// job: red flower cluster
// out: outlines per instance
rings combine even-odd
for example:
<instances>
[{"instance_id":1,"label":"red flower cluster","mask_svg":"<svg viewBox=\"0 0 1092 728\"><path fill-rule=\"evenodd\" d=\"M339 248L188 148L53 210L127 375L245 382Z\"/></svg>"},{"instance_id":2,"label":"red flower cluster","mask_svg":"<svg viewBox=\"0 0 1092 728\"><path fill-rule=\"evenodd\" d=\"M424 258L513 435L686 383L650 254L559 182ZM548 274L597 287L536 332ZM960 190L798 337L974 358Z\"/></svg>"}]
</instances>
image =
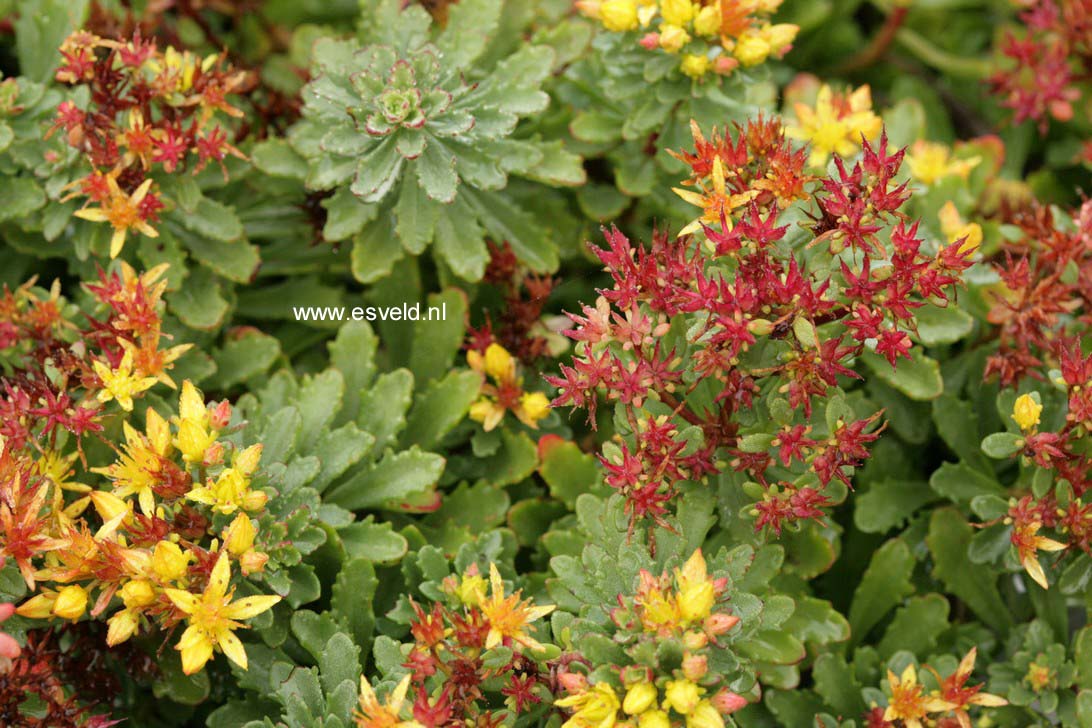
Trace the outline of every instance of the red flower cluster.
<instances>
[{"instance_id":1,"label":"red flower cluster","mask_svg":"<svg viewBox=\"0 0 1092 728\"><path fill-rule=\"evenodd\" d=\"M548 380L560 389L553 403L586 409L593 427L599 394L622 406L628 438L617 455L604 458L608 483L626 495L631 518L660 518L680 484L719 471L718 456L726 451L734 455L731 465L767 490L757 509L758 524L779 531L783 521L818 518L828 501L818 488L789 484L809 472L822 487L835 479L850 483L846 469L863 463L877 416L837 424L821 438L812 439L814 402L835 393L841 379L859 378L852 368L856 357L871 349L895 365L910 354L915 310L929 302L944 306L976 249L963 241L930 247L898 211L911 192L895 181L904 153L888 151L886 136L875 147L864 140L862 159L850 168L836 158L837 174L815 181L802 173L806 150L793 150L778 121L758 119L728 136L707 140L695 129L696 152L677 155L693 170L689 182L705 193L679 192L703 208L704 240L656 234L649 249L636 247L616 228L606 233L607 247L595 251L614 281L594 306L569 316L576 326L565 334L578 343L573 363ZM764 392L787 396L781 430L754 446L741 448L742 425ZM810 235L778 223L788 207L812 200ZM735 207L745 208L736 220L731 220Z\"/></svg>"},{"instance_id":2,"label":"red flower cluster","mask_svg":"<svg viewBox=\"0 0 1092 728\"><path fill-rule=\"evenodd\" d=\"M1092 0L1065 0L1059 4L1052 0L1034 0L1019 17L1027 29L1021 38L1011 32L1006 34L999 51L1011 63L990 78L990 84L994 93L1001 97L1001 104L1013 110L1016 123L1029 119L1037 121L1041 133L1045 133L1051 117L1064 123L1073 117L1073 104L1081 99L1082 91L1077 84L1092 72Z\"/></svg>"},{"instance_id":3,"label":"red flower cluster","mask_svg":"<svg viewBox=\"0 0 1092 728\"><path fill-rule=\"evenodd\" d=\"M528 272L521 267L507 240L500 245L489 241L490 261L485 271L484 282L498 289L502 299L500 313L494 323L486 307L486 321L479 327L470 327L468 332L469 340L466 348L484 353L491 343L498 343L519 360L530 365L550 353L550 333L542 321L545 306L557 283L557 279Z\"/></svg>"},{"instance_id":4,"label":"red flower cluster","mask_svg":"<svg viewBox=\"0 0 1092 728\"><path fill-rule=\"evenodd\" d=\"M223 57L211 56L201 59L172 48L159 52L154 41L144 40L138 32L126 42L105 39L83 30L71 35L61 47L63 62L55 74L58 82L89 88L90 104L83 110L70 100L59 105L52 131L63 130L68 144L84 154L93 171L74 183L75 193L100 206L88 219L108 221L118 234L134 228L154 237L150 230L164 204L158 191L152 188L151 174L158 169L169 174L189 168L196 172L210 163L219 164L227 177L223 161L228 155L244 157L230 142L226 130L214 120L218 112L240 118L244 113L227 102L230 95L244 91L251 82L248 73L226 68ZM120 250L121 242L115 241L112 256Z\"/></svg>"},{"instance_id":5,"label":"red flower cluster","mask_svg":"<svg viewBox=\"0 0 1092 728\"><path fill-rule=\"evenodd\" d=\"M1051 208L1037 203L1025 209L1009 213L1007 221L1018 226L1023 233L1021 240L1006 244L1005 259L994 264L1003 284L995 287L989 321L999 327L999 351L989 359L986 371L987 377L997 377L1005 387L1014 385L1026 377L1041 379L1044 364L1056 365L1070 344L1066 336L1084 331L1092 321L1092 216L1092 202L1086 202L1075 215L1073 228L1057 224Z\"/></svg>"}]
</instances>

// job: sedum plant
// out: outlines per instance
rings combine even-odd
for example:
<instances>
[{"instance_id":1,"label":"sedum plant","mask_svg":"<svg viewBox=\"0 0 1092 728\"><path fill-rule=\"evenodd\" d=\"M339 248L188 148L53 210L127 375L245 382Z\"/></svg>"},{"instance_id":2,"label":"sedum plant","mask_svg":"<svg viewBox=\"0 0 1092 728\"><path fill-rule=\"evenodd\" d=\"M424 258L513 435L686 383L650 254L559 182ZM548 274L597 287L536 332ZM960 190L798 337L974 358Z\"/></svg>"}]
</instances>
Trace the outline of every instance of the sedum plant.
<instances>
[{"instance_id":1,"label":"sedum plant","mask_svg":"<svg viewBox=\"0 0 1092 728\"><path fill-rule=\"evenodd\" d=\"M446 27L438 30L423 7L382 0L367 3L357 40L322 40L314 50L313 80L304 89L303 119L289 132L290 144L307 162L306 183L309 189L335 192L327 205L328 214L343 222L333 240L353 236L352 270L357 279L368 283L388 273L393 262L405 254L420 255L432 244L439 260L461 279L475 281L483 275L488 258L485 237L506 240L521 259L539 271L557 268L557 249L546 234L547 225L505 191L511 174L548 185L579 185L585 177L578 158L554 143L518 132L519 120L544 110L550 99L541 87L555 60L549 46L527 44L510 53L498 42L509 11L498 0L480 0L451 7Z\"/></svg>"}]
</instances>

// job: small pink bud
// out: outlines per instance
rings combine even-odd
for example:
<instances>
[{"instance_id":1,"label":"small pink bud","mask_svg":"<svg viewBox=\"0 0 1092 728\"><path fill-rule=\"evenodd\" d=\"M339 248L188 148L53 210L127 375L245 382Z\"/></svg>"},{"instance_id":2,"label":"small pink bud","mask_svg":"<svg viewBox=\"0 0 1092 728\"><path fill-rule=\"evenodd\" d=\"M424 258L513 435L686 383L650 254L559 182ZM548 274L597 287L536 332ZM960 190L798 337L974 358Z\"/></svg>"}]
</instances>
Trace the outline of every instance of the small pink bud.
<instances>
[{"instance_id":1,"label":"small pink bud","mask_svg":"<svg viewBox=\"0 0 1092 728\"><path fill-rule=\"evenodd\" d=\"M683 658L682 667L684 675L687 679L693 682L698 682L705 676L708 671L708 664L707 657L703 655L688 654Z\"/></svg>"},{"instance_id":2,"label":"small pink bud","mask_svg":"<svg viewBox=\"0 0 1092 728\"><path fill-rule=\"evenodd\" d=\"M704 627L707 633L713 636L721 635L731 630L741 620L737 616L724 613L715 613L706 618L704 623Z\"/></svg>"},{"instance_id":3,"label":"small pink bud","mask_svg":"<svg viewBox=\"0 0 1092 728\"><path fill-rule=\"evenodd\" d=\"M713 64L713 71L724 76L730 74L739 66L739 61L733 57L722 55L716 58Z\"/></svg>"},{"instance_id":4,"label":"small pink bud","mask_svg":"<svg viewBox=\"0 0 1092 728\"><path fill-rule=\"evenodd\" d=\"M708 636L704 633L695 631L691 631L683 634L683 642L685 647L689 650L700 650L708 644Z\"/></svg>"},{"instance_id":5,"label":"small pink bud","mask_svg":"<svg viewBox=\"0 0 1092 728\"><path fill-rule=\"evenodd\" d=\"M658 33L654 32L649 32L640 39L639 44L644 48L648 50L654 50L658 48L660 39Z\"/></svg>"},{"instance_id":6,"label":"small pink bud","mask_svg":"<svg viewBox=\"0 0 1092 728\"><path fill-rule=\"evenodd\" d=\"M588 684L587 678L583 674L577 673L570 673L566 672L558 675L558 681L562 688L570 693L579 693L586 689Z\"/></svg>"},{"instance_id":7,"label":"small pink bud","mask_svg":"<svg viewBox=\"0 0 1092 728\"><path fill-rule=\"evenodd\" d=\"M231 405L227 400L223 400L210 410L209 415L209 422L212 429L221 430L227 427L231 419L232 409Z\"/></svg>"},{"instance_id":8,"label":"small pink bud","mask_svg":"<svg viewBox=\"0 0 1092 728\"><path fill-rule=\"evenodd\" d=\"M745 707L748 703L746 698L725 688L716 694L711 701L715 708L723 715L729 715Z\"/></svg>"},{"instance_id":9,"label":"small pink bud","mask_svg":"<svg viewBox=\"0 0 1092 728\"><path fill-rule=\"evenodd\" d=\"M221 464L224 458L224 445L219 442L215 442L205 450L202 464L206 467L210 467Z\"/></svg>"}]
</instances>

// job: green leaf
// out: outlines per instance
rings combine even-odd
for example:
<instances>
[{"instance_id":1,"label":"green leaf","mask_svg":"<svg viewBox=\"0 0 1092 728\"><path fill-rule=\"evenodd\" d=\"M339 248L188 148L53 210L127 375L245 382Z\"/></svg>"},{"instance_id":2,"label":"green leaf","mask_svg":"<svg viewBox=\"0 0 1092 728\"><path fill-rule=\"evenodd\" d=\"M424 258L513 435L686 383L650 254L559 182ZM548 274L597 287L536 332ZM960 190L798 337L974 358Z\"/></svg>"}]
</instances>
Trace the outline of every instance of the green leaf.
<instances>
[{"instance_id":1,"label":"green leaf","mask_svg":"<svg viewBox=\"0 0 1092 728\"><path fill-rule=\"evenodd\" d=\"M461 369L451 371L444 377L431 383L417 398L400 441L404 445L418 445L424 448L433 448L457 423L463 419L480 392L481 376L472 370Z\"/></svg>"},{"instance_id":2,"label":"green leaf","mask_svg":"<svg viewBox=\"0 0 1092 728\"><path fill-rule=\"evenodd\" d=\"M211 379L213 388L225 390L267 371L281 354L279 340L255 330L247 330L237 338L229 339L223 346L212 354L217 367L216 373Z\"/></svg>"},{"instance_id":3,"label":"green leaf","mask_svg":"<svg viewBox=\"0 0 1092 728\"><path fill-rule=\"evenodd\" d=\"M350 558L365 558L372 562L388 564L397 562L408 552L408 543L404 536L394 531L390 523L375 523L373 518L369 517L366 521L352 524L337 531Z\"/></svg>"},{"instance_id":4,"label":"green leaf","mask_svg":"<svg viewBox=\"0 0 1092 728\"><path fill-rule=\"evenodd\" d=\"M992 473L992 467L988 459L983 454L980 447L979 418L972 403L959 399L950 393L946 393L932 403L932 417L939 433L949 447L969 465L986 473Z\"/></svg>"},{"instance_id":5,"label":"green leaf","mask_svg":"<svg viewBox=\"0 0 1092 728\"><path fill-rule=\"evenodd\" d=\"M54 73L61 61L59 48L66 37L85 23L89 4L88 0L18 0L18 14L14 18L14 37L20 74L37 82L46 83L52 80Z\"/></svg>"},{"instance_id":6,"label":"green leaf","mask_svg":"<svg viewBox=\"0 0 1092 728\"><path fill-rule=\"evenodd\" d=\"M159 676L153 685L153 693L158 700L166 698L185 705L196 705L202 702L208 697L210 690L210 682L207 670L190 675L185 675L182 671L181 660L172 654L169 659L164 659L158 662Z\"/></svg>"},{"instance_id":7,"label":"green leaf","mask_svg":"<svg viewBox=\"0 0 1092 728\"><path fill-rule=\"evenodd\" d=\"M403 158L396 147L394 134L386 138L358 160L354 179L350 187L351 192L366 203L377 203L384 199L399 179L403 164Z\"/></svg>"},{"instance_id":8,"label":"green leaf","mask_svg":"<svg viewBox=\"0 0 1092 728\"><path fill-rule=\"evenodd\" d=\"M419 185L426 193L429 199L439 203L448 204L454 201L459 180L455 170L456 156L448 150L436 139L432 138L415 164L415 168Z\"/></svg>"},{"instance_id":9,"label":"green leaf","mask_svg":"<svg viewBox=\"0 0 1092 728\"><path fill-rule=\"evenodd\" d=\"M538 447L540 462L539 473L548 486L551 496L561 501L571 510L575 507L576 498L582 494L590 492L600 483L601 472L593 455L582 452L574 442L564 440L555 435L546 435L539 440Z\"/></svg>"},{"instance_id":10,"label":"green leaf","mask_svg":"<svg viewBox=\"0 0 1092 728\"><path fill-rule=\"evenodd\" d=\"M5 176L4 183L0 187L0 221L22 218L46 205L46 195L40 185L32 178L22 177Z\"/></svg>"},{"instance_id":11,"label":"green leaf","mask_svg":"<svg viewBox=\"0 0 1092 728\"><path fill-rule=\"evenodd\" d=\"M372 600L379 582L370 561L360 558L354 558L344 564L339 572L332 588L331 607L332 614L349 632L356 644L365 650L369 648L375 625L375 619L372 607Z\"/></svg>"},{"instance_id":12,"label":"green leaf","mask_svg":"<svg viewBox=\"0 0 1092 728\"><path fill-rule=\"evenodd\" d=\"M499 25L503 3L499 0L464 0L448 8L448 22L436 43L443 54L444 62L452 68L461 69L466 68L482 54Z\"/></svg>"},{"instance_id":13,"label":"green leaf","mask_svg":"<svg viewBox=\"0 0 1092 728\"><path fill-rule=\"evenodd\" d=\"M906 604L898 608L878 647L881 657L886 660L901 650L909 651L920 659L925 659L936 646L938 638L948 627L949 604L946 598L939 594L932 593L921 596L912 596Z\"/></svg>"},{"instance_id":14,"label":"green leaf","mask_svg":"<svg viewBox=\"0 0 1092 728\"><path fill-rule=\"evenodd\" d=\"M917 509L936 499L936 496L925 482L885 479L871 484L868 491L854 498L854 523L860 530L870 533L883 533L906 522Z\"/></svg>"},{"instance_id":15,"label":"green leaf","mask_svg":"<svg viewBox=\"0 0 1092 728\"><path fill-rule=\"evenodd\" d=\"M361 672L360 656L360 649L347 634L339 633L331 637L319 658L319 675L325 692L331 693L343 682L348 681L354 684L359 680Z\"/></svg>"},{"instance_id":16,"label":"green leaf","mask_svg":"<svg viewBox=\"0 0 1092 728\"><path fill-rule=\"evenodd\" d=\"M484 232L477 222L476 215L460 198L447 209L436 221L435 240L436 251L458 276L466 280L475 281L482 277L489 256L484 240Z\"/></svg>"},{"instance_id":17,"label":"green leaf","mask_svg":"<svg viewBox=\"0 0 1092 728\"><path fill-rule=\"evenodd\" d=\"M170 217L186 229L199 235L211 238L221 242L229 242L241 239L244 233L243 225L233 209L215 200L205 197L201 197L196 206L195 210L192 214L176 213Z\"/></svg>"},{"instance_id":18,"label":"green leaf","mask_svg":"<svg viewBox=\"0 0 1092 728\"><path fill-rule=\"evenodd\" d=\"M849 613L853 644L858 644L865 638L870 629L905 598L915 591L910 579L915 563L909 547L900 537L888 541L875 552L855 591Z\"/></svg>"},{"instance_id":19,"label":"green leaf","mask_svg":"<svg viewBox=\"0 0 1092 728\"><path fill-rule=\"evenodd\" d=\"M375 375L376 368L374 359L378 343L373 330L367 322L360 321L347 323L339 328L336 339L328 345L331 364L341 372L345 382L345 394L342 410L339 414L339 422L356 419L360 408L360 399L363 389L369 385Z\"/></svg>"},{"instance_id":20,"label":"green leaf","mask_svg":"<svg viewBox=\"0 0 1092 728\"><path fill-rule=\"evenodd\" d=\"M796 664L805 658L806 652L804 645L792 635L782 631L766 630L761 630L747 639L738 641L735 645L741 653L753 659L780 665Z\"/></svg>"},{"instance_id":21,"label":"green leaf","mask_svg":"<svg viewBox=\"0 0 1092 728\"><path fill-rule=\"evenodd\" d=\"M1006 459L1014 455L1023 449L1025 442L1022 436L1006 432L990 434L982 440L981 448L984 453L994 459Z\"/></svg>"},{"instance_id":22,"label":"green leaf","mask_svg":"<svg viewBox=\"0 0 1092 728\"><path fill-rule=\"evenodd\" d=\"M167 294L166 298L170 306L170 310L187 326L198 329L211 330L219 328L224 321L230 305L223 297L218 279L208 270L198 268L193 270L179 290Z\"/></svg>"},{"instance_id":23,"label":"green leaf","mask_svg":"<svg viewBox=\"0 0 1092 728\"><path fill-rule=\"evenodd\" d=\"M279 177L286 177L301 180L305 180L308 169L306 160L293 149L284 139L276 138L270 138L262 141L255 145L251 151L250 157L256 168L269 175Z\"/></svg>"},{"instance_id":24,"label":"green leaf","mask_svg":"<svg viewBox=\"0 0 1092 728\"><path fill-rule=\"evenodd\" d=\"M389 275L397 262L405 256L405 250L394 234L387 216L382 216L365 225L361 232L353 237L350 265L353 276L361 283L372 283ZM484 259L481 270L484 271Z\"/></svg>"},{"instance_id":25,"label":"green leaf","mask_svg":"<svg viewBox=\"0 0 1092 728\"><path fill-rule=\"evenodd\" d=\"M375 437L375 449L382 450L393 444L397 435L401 432L406 422L406 414L412 401L413 387L413 376L408 370L400 369L380 375L370 389L362 393L357 421L360 427Z\"/></svg>"},{"instance_id":26,"label":"green leaf","mask_svg":"<svg viewBox=\"0 0 1092 728\"><path fill-rule=\"evenodd\" d=\"M823 645L832 643L843 642L849 639L851 632L849 623L828 601L809 596L799 596L794 598L796 606L792 616L785 622L784 629L806 642L816 645Z\"/></svg>"},{"instance_id":27,"label":"green leaf","mask_svg":"<svg viewBox=\"0 0 1092 728\"><path fill-rule=\"evenodd\" d=\"M933 490L952 501L964 506L969 506L972 500L980 496L1004 496L1004 489L993 477L963 463L945 463L932 474L929 483Z\"/></svg>"},{"instance_id":28,"label":"green leaf","mask_svg":"<svg viewBox=\"0 0 1092 728\"><path fill-rule=\"evenodd\" d=\"M328 242L335 242L347 239L361 232L367 224L376 218L380 209L380 205L364 203L346 188L339 188L332 196L322 201L321 205L326 211L326 221L323 228L323 239Z\"/></svg>"},{"instance_id":29,"label":"green leaf","mask_svg":"<svg viewBox=\"0 0 1092 728\"><path fill-rule=\"evenodd\" d=\"M1077 669L1077 684L1079 688L1092 688L1092 627L1086 626L1077 633L1073 642L1074 648L1074 659Z\"/></svg>"},{"instance_id":30,"label":"green leaf","mask_svg":"<svg viewBox=\"0 0 1092 728\"><path fill-rule=\"evenodd\" d=\"M1011 625L1010 613L997 588L995 573L972 563L966 553L974 530L958 512L952 509L942 509L934 512L931 518L926 542L932 554L934 563L933 574L954 594L967 604L983 622L998 630L1007 630Z\"/></svg>"},{"instance_id":31,"label":"green leaf","mask_svg":"<svg viewBox=\"0 0 1092 728\"><path fill-rule=\"evenodd\" d=\"M440 205L430 200L422 191L421 186L408 175L402 182L399 198L394 208L395 230L403 246L409 254L417 255L423 252L434 236L436 222L442 211Z\"/></svg>"},{"instance_id":32,"label":"green leaf","mask_svg":"<svg viewBox=\"0 0 1092 728\"><path fill-rule=\"evenodd\" d=\"M196 260L209 269L230 280L240 283L249 283L257 272L260 260L257 246L248 243L242 240L236 240L230 243L218 242L199 235L191 235L179 234L180 238Z\"/></svg>"},{"instance_id":33,"label":"green leaf","mask_svg":"<svg viewBox=\"0 0 1092 728\"><path fill-rule=\"evenodd\" d=\"M928 305L916 310L915 317L918 329L916 338L923 344L930 347L939 345L955 343L969 334L973 328L974 320L972 316L961 309L954 302L945 307Z\"/></svg>"},{"instance_id":34,"label":"green leaf","mask_svg":"<svg viewBox=\"0 0 1092 728\"><path fill-rule=\"evenodd\" d=\"M568 151L560 140L555 140L550 142L538 142L534 145L542 152L542 160L522 174L528 178L552 186L576 186L583 185L587 180L587 176L583 166L583 161L581 157Z\"/></svg>"},{"instance_id":35,"label":"green leaf","mask_svg":"<svg viewBox=\"0 0 1092 728\"><path fill-rule=\"evenodd\" d=\"M935 399L943 393L944 387L938 362L924 355L917 347L911 350L911 359L901 359L897 361L897 369L893 369L890 363L884 358L874 353L865 352L860 359L883 381L913 400L924 401Z\"/></svg>"},{"instance_id":36,"label":"green leaf","mask_svg":"<svg viewBox=\"0 0 1092 728\"><path fill-rule=\"evenodd\" d=\"M445 461L441 456L414 448L398 453L388 451L380 461L363 469L350 479L332 488L325 496L324 500L351 510L363 510L384 507L431 490L442 474Z\"/></svg>"},{"instance_id":37,"label":"green leaf","mask_svg":"<svg viewBox=\"0 0 1092 728\"><path fill-rule=\"evenodd\" d=\"M422 315L422 319L413 323L413 341L410 357L410 367L413 372L418 387L423 387L442 375L450 371L463 344L467 311L467 298L463 290L448 288L440 293L429 294L425 306L426 310ZM426 314L434 308L443 318L432 319Z\"/></svg>"},{"instance_id":38,"label":"green leaf","mask_svg":"<svg viewBox=\"0 0 1092 728\"><path fill-rule=\"evenodd\" d=\"M494 239L508 241L519 259L535 271L550 272L556 270L559 263L556 247L548 237L546 227L533 215L512 203L509 199L499 194L487 194L468 189L464 195L475 211L476 216Z\"/></svg>"},{"instance_id":39,"label":"green leaf","mask_svg":"<svg viewBox=\"0 0 1092 728\"><path fill-rule=\"evenodd\" d=\"M816 691L838 714L856 716L864 713L867 707L861 695L861 686L853 670L846 662L844 657L829 652L817 658L812 671Z\"/></svg>"},{"instance_id":40,"label":"green leaf","mask_svg":"<svg viewBox=\"0 0 1092 728\"><path fill-rule=\"evenodd\" d=\"M570 131L575 138L585 142L594 143L609 143L621 140L621 121L617 116L604 112L591 110L593 111L581 111L576 114L570 125Z\"/></svg>"}]
</instances>

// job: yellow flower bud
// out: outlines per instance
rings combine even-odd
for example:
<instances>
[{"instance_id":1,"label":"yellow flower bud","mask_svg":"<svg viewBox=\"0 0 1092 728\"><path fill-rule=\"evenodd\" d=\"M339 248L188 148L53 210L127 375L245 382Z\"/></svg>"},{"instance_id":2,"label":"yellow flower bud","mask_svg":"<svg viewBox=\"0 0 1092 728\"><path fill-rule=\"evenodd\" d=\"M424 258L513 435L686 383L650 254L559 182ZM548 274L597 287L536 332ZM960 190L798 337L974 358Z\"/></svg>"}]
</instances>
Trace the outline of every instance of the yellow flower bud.
<instances>
[{"instance_id":1,"label":"yellow flower bud","mask_svg":"<svg viewBox=\"0 0 1092 728\"><path fill-rule=\"evenodd\" d=\"M138 608L150 605L154 602L156 597L154 587L149 581L142 579L135 579L128 582L121 588L120 593L123 602L127 608Z\"/></svg>"},{"instance_id":2,"label":"yellow flower bud","mask_svg":"<svg viewBox=\"0 0 1092 728\"><path fill-rule=\"evenodd\" d=\"M734 49L733 54L739 61L742 66L746 67L760 64L766 60L771 51L771 46L761 35L750 32L740 37Z\"/></svg>"},{"instance_id":3,"label":"yellow flower bud","mask_svg":"<svg viewBox=\"0 0 1092 728\"><path fill-rule=\"evenodd\" d=\"M487 583L484 577L475 572L464 575L456 589L456 595L463 604L470 607L478 606L485 597Z\"/></svg>"},{"instance_id":4,"label":"yellow flower bud","mask_svg":"<svg viewBox=\"0 0 1092 728\"><path fill-rule=\"evenodd\" d=\"M686 75L692 78L697 79L705 75L709 70L711 63L708 57L704 55L690 54L685 54L680 65L680 70Z\"/></svg>"},{"instance_id":5,"label":"yellow flower bud","mask_svg":"<svg viewBox=\"0 0 1092 728\"><path fill-rule=\"evenodd\" d=\"M241 451L236 452L233 456L232 461L232 467L241 473L245 476L251 476L257 469L260 460L263 447L261 444L255 444Z\"/></svg>"},{"instance_id":6,"label":"yellow flower bud","mask_svg":"<svg viewBox=\"0 0 1092 728\"><path fill-rule=\"evenodd\" d=\"M53 614L64 619L75 621L82 617L86 610L88 599L87 592L80 585L68 585L61 589L58 593L52 609Z\"/></svg>"},{"instance_id":7,"label":"yellow flower bud","mask_svg":"<svg viewBox=\"0 0 1092 728\"><path fill-rule=\"evenodd\" d=\"M52 611L57 595L54 593L41 593L36 595L19 606L14 612L20 616L31 619L44 619L49 617Z\"/></svg>"},{"instance_id":8,"label":"yellow flower bud","mask_svg":"<svg viewBox=\"0 0 1092 728\"><path fill-rule=\"evenodd\" d=\"M515 366L514 361L508 351L498 344L494 343L487 348L485 355L485 371L492 378L497 381L504 381L514 378L514 370Z\"/></svg>"},{"instance_id":9,"label":"yellow flower bud","mask_svg":"<svg viewBox=\"0 0 1092 728\"><path fill-rule=\"evenodd\" d=\"M623 702L623 710L630 715L639 715L643 713L655 704L658 694L656 687L651 683L642 681L631 685L628 689Z\"/></svg>"},{"instance_id":10,"label":"yellow flower bud","mask_svg":"<svg viewBox=\"0 0 1092 728\"><path fill-rule=\"evenodd\" d=\"M690 0L661 0L660 7L660 11L665 23L680 26L686 26L694 16L694 6Z\"/></svg>"},{"instance_id":11,"label":"yellow flower bud","mask_svg":"<svg viewBox=\"0 0 1092 728\"><path fill-rule=\"evenodd\" d=\"M705 6L699 11L694 19L693 27L696 33L703 36L715 36L720 32L721 22L721 18L718 4Z\"/></svg>"},{"instance_id":12,"label":"yellow flower bud","mask_svg":"<svg viewBox=\"0 0 1092 728\"><path fill-rule=\"evenodd\" d=\"M696 708L700 701L704 689L687 679L668 681L665 688L665 698L662 707L671 708L683 715L688 715Z\"/></svg>"},{"instance_id":13,"label":"yellow flower bud","mask_svg":"<svg viewBox=\"0 0 1092 728\"><path fill-rule=\"evenodd\" d=\"M1025 394L1018 397L1015 402L1013 410L1012 417L1021 429L1025 431L1029 430L1040 423L1040 415L1043 408L1030 394Z\"/></svg>"},{"instance_id":14,"label":"yellow flower bud","mask_svg":"<svg viewBox=\"0 0 1092 728\"><path fill-rule=\"evenodd\" d=\"M137 614L127 609L118 612L111 617L108 621L107 645L112 646L123 643L132 637L137 631L139 624L139 619Z\"/></svg>"},{"instance_id":15,"label":"yellow flower bud","mask_svg":"<svg viewBox=\"0 0 1092 728\"><path fill-rule=\"evenodd\" d=\"M666 712L662 710L648 710L640 715L638 722L639 728L671 728L671 722Z\"/></svg>"},{"instance_id":16,"label":"yellow flower bud","mask_svg":"<svg viewBox=\"0 0 1092 728\"><path fill-rule=\"evenodd\" d=\"M532 393L524 393L521 397L520 404L526 419L533 423L545 418L549 413L549 400L542 392L534 392Z\"/></svg>"},{"instance_id":17,"label":"yellow flower bud","mask_svg":"<svg viewBox=\"0 0 1092 728\"><path fill-rule=\"evenodd\" d=\"M599 9L599 17L606 29L615 32L624 32L636 29L639 23L636 0L604 0ZM499 345L493 344L490 349L495 345L503 351ZM488 360L488 349L486 355Z\"/></svg>"},{"instance_id":18,"label":"yellow flower bud","mask_svg":"<svg viewBox=\"0 0 1092 728\"><path fill-rule=\"evenodd\" d=\"M722 717L715 707L707 700L702 700L687 717L686 724L687 728L724 728L724 722Z\"/></svg>"},{"instance_id":19,"label":"yellow flower bud","mask_svg":"<svg viewBox=\"0 0 1092 728\"><path fill-rule=\"evenodd\" d=\"M226 547L231 555L238 557L253 547L256 531L250 518L243 513L239 513L227 528L224 539Z\"/></svg>"},{"instance_id":20,"label":"yellow flower bud","mask_svg":"<svg viewBox=\"0 0 1092 728\"><path fill-rule=\"evenodd\" d=\"M251 549L244 553L239 559L240 569L244 575L261 572L269 559L268 554Z\"/></svg>"},{"instance_id":21,"label":"yellow flower bud","mask_svg":"<svg viewBox=\"0 0 1092 728\"><path fill-rule=\"evenodd\" d=\"M676 25L665 24L660 27L659 40L660 47L668 53L676 53L692 39L687 31Z\"/></svg>"},{"instance_id":22,"label":"yellow flower bud","mask_svg":"<svg viewBox=\"0 0 1092 728\"><path fill-rule=\"evenodd\" d=\"M264 491L258 490L251 490L246 493L242 500L241 506L245 510L249 512L260 510L264 508L268 501L268 496Z\"/></svg>"},{"instance_id":23,"label":"yellow flower bud","mask_svg":"<svg viewBox=\"0 0 1092 728\"><path fill-rule=\"evenodd\" d=\"M682 665L683 673L688 680L695 681L699 681L705 676L708 671L708 661L705 655L686 654L684 657Z\"/></svg>"},{"instance_id":24,"label":"yellow flower bud","mask_svg":"<svg viewBox=\"0 0 1092 728\"><path fill-rule=\"evenodd\" d=\"M110 493L102 491L92 491L89 496L97 512L104 522L109 522L125 513L129 510L128 504L120 498Z\"/></svg>"},{"instance_id":25,"label":"yellow flower bud","mask_svg":"<svg viewBox=\"0 0 1092 728\"><path fill-rule=\"evenodd\" d=\"M177 544L167 541L161 541L156 544L152 558L152 570L160 579L166 582L172 582L181 579L186 573L190 555L184 553Z\"/></svg>"},{"instance_id":26,"label":"yellow flower bud","mask_svg":"<svg viewBox=\"0 0 1092 728\"><path fill-rule=\"evenodd\" d=\"M799 31L799 26L794 24L783 23L771 25L763 29L762 36L768 44L770 48L770 53L776 55L785 52L795 39Z\"/></svg>"}]
</instances>

